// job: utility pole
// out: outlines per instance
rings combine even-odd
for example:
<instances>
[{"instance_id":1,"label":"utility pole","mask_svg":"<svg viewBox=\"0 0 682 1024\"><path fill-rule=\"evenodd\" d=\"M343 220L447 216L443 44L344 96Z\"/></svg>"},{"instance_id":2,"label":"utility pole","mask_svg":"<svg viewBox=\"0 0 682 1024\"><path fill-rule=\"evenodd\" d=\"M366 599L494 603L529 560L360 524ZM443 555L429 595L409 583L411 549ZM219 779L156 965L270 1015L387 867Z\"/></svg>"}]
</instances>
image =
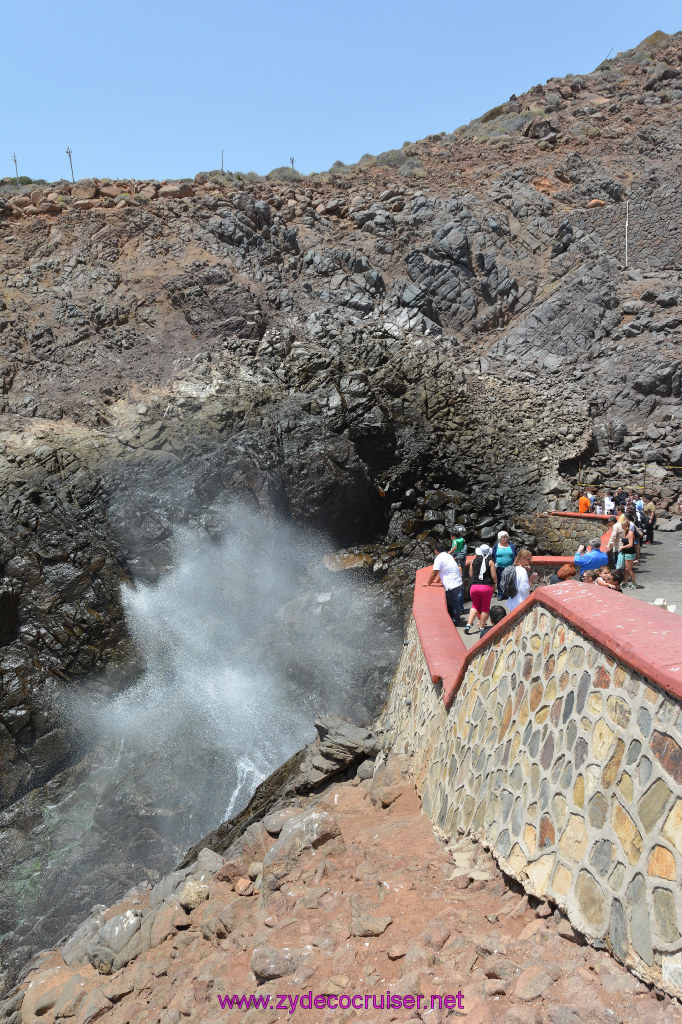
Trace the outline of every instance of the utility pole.
<instances>
[{"instance_id":1,"label":"utility pole","mask_svg":"<svg viewBox=\"0 0 682 1024\"><path fill-rule=\"evenodd\" d=\"M224 149L221 149L221 173L224 173Z\"/></svg>"},{"instance_id":2,"label":"utility pole","mask_svg":"<svg viewBox=\"0 0 682 1024\"><path fill-rule=\"evenodd\" d=\"M626 209L625 232L625 268L629 267L628 266L628 238L629 216L629 201L626 201Z\"/></svg>"},{"instance_id":3,"label":"utility pole","mask_svg":"<svg viewBox=\"0 0 682 1024\"><path fill-rule=\"evenodd\" d=\"M17 187L19 183L18 180L18 171L16 154L14 153L13 153L12 157L15 167L15 175L16 181Z\"/></svg>"},{"instance_id":4,"label":"utility pole","mask_svg":"<svg viewBox=\"0 0 682 1024\"><path fill-rule=\"evenodd\" d=\"M72 150L68 145L66 148L66 152L69 158L70 165L72 178L72 182L75 182L74 171L73 173L72 156Z\"/></svg>"}]
</instances>

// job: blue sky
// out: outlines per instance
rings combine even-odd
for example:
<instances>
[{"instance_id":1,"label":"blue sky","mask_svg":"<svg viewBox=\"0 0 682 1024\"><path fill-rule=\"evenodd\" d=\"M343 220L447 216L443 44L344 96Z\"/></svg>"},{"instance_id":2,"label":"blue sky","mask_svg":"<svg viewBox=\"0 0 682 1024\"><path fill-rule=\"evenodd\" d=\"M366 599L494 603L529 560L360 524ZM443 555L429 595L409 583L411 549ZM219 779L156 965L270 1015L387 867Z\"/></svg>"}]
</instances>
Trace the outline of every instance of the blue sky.
<instances>
[{"instance_id":1,"label":"blue sky","mask_svg":"<svg viewBox=\"0 0 682 1024\"><path fill-rule=\"evenodd\" d=\"M72 147L76 177L184 178L219 166L223 148L225 169L265 173L294 159L301 172L327 170L336 159L348 163L436 132L451 130L548 77L590 71L609 54L632 47L657 28L671 33L682 29L680 0L573 0L569 3L436 0L408 3L403 0L304 0L245 2L206 0L197 5L176 0L120 0L112 5L74 0L64 5L38 0L28 6L16 3L3 9L2 108L0 112L0 176L13 174L12 152L17 152L20 174L52 180L69 175L65 146Z\"/></svg>"}]
</instances>

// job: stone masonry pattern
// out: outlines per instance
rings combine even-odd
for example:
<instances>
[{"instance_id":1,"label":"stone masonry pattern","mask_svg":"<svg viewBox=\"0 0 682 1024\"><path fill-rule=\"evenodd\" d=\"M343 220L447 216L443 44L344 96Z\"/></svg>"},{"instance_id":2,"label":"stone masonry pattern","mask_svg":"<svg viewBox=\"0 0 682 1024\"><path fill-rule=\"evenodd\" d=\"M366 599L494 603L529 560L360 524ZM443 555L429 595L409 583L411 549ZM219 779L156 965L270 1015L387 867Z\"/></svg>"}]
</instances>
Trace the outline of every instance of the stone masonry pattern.
<instances>
[{"instance_id":1,"label":"stone masonry pattern","mask_svg":"<svg viewBox=\"0 0 682 1024\"><path fill-rule=\"evenodd\" d=\"M384 715L387 747L412 755L416 782L426 814L448 834L469 833L488 844L502 866L536 896L551 900L567 913L572 924L598 947L606 949L642 977L678 997L682 996L682 898L678 881L682 871L682 713L679 701L618 662L547 610L537 607L471 663L449 710L444 705L441 685L433 685L413 619Z\"/></svg>"},{"instance_id":2,"label":"stone masonry pattern","mask_svg":"<svg viewBox=\"0 0 682 1024\"><path fill-rule=\"evenodd\" d=\"M516 526L536 538L537 553L551 552L556 555L564 555L572 559L579 546L587 544L593 539L602 536L608 525L608 516L601 519L592 518L585 520L575 517L565 517L539 514L534 516L520 516L515 519Z\"/></svg>"}]
</instances>

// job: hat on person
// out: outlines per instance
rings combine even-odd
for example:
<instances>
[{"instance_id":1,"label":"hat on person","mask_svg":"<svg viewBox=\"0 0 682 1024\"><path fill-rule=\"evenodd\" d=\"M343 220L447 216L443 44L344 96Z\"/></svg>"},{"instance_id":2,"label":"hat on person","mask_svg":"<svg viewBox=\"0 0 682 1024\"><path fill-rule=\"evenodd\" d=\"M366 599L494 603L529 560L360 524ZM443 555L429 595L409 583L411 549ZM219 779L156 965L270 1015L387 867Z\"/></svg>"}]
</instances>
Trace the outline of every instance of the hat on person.
<instances>
[{"instance_id":1,"label":"hat on person","mask_svg":"<svg viewBox=\"0 0 682 1024\"><path fill-rule=\"evenodd\" d=\"M479 556L486 557L492 553L491 547L487 543L483 543L475 549L475 553Z\"/></svg>"}]
</instances>

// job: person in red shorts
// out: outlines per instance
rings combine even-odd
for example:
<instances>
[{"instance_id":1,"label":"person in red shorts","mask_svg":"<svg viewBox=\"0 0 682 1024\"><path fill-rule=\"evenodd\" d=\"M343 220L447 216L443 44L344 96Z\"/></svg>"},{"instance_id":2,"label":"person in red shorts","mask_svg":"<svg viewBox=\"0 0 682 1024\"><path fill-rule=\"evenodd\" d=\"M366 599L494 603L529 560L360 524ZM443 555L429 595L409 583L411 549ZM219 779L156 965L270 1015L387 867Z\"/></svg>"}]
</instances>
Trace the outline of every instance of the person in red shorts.
<instances>
[{"instance_id":1,"label":"person in red shorts","mask_svg":"<svg viewBox=\"0 0 682 1024\"><path fill-rule=\"evenodd\" d=\"M475 556L469 568L469 572L472 582L470 590L470 597L472 606L464 632L470 634L475 620L478 616L480 632L482 635L485 631L495 586L497 582L496 569L491 547L483 542L475 551Z\"/></svg>"}]
</instances>

